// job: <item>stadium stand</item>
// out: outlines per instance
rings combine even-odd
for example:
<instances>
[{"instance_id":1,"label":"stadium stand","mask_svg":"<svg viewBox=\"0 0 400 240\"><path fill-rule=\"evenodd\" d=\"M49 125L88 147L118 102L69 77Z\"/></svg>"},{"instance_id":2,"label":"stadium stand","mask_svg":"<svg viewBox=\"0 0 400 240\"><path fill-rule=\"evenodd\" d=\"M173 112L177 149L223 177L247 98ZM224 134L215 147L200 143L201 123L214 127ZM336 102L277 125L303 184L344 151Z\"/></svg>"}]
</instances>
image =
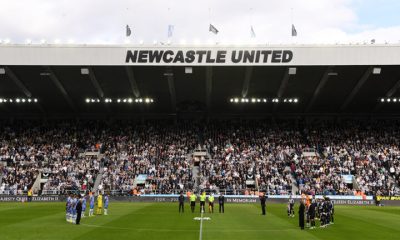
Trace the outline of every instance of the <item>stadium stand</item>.
<instances>
[{"instance_id":1,"label":"stadium stand","mask_svg":"<svg viewBox=\"0 0 400 240\"><path fill-rule=\"evenodd\" d=\"M43 181L37 193L46 194L65 193L72 190L86 191L93 190L97 176L101 172L99 189L116 195L166 193L173 193L196 188L193 173L193 159L188 157L195 148L200 146L206 150L209 156L200 163L200 179L199 188L209 191L223 191L229 194L248 194L252 191L264 190L274 195L291 194L293 182L297 187L298 193L334 195L373 195L377 193L385 195L394 195L399 193L400 168L399 133L398 120L376 121L363 121L349 120L339 122L291 120L274 121L270 120L234 120L186 121L174 122L153 120L145 123L129 121L106 122L102 121L58 121L44 123L23 121L5 122L1 124L0 154L2 178L0 194L23 194L31 187L39 175ZM84 152L102 152L100 160L97 156L86 156ZM342 175L350 175L354 178L349 184ZM250 175L255 181L254 186L249 187L248 180ZM146 175L146 181L139 183L138 175ZM307 154L310 149L316 149L314 154Z\"/></svg>"}]
</instances>

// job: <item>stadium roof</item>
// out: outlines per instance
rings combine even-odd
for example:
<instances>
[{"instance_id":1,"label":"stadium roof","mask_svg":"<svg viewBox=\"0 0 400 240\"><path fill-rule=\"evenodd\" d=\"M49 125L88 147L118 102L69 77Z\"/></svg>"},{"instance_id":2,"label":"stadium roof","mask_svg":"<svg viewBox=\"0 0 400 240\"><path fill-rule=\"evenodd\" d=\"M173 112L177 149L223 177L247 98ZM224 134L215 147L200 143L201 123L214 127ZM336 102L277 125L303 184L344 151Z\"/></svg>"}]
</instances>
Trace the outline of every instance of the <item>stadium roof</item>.
<instances>
[{"instance_id":1,"label":"stadium roof","mask_svg":"<svg viewBox=\"0 0 400 240\"><path fill-rule=\"evenodd\" d=\"M0 102L0 117L134 117L141 116L190 115L207 114L213 116L261 116L340 115L398 115L400 107L400 45L322 46L218 46L90 46L42 46L2 45L0 49ZM237 58L242 50L243 58L233 62L233 58ZM205 50L202 60L197 52ZM156 62L157 54L165 54L159 56L160 62ZM32 102L36 97L37 103Z\"/></svg>"}]
</instances>

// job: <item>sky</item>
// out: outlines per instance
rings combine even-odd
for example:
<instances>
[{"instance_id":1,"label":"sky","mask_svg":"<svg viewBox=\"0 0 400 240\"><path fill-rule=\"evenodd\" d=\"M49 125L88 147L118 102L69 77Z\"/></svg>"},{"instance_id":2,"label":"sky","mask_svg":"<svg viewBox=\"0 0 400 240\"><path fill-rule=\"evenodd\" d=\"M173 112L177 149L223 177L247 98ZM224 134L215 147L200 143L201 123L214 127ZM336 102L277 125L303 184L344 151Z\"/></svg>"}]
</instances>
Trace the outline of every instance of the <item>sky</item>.
<instances>
[{"instance_id":1,"label":"sky","mask_svg":"<svg viewBox=\"0 0 400 240\"><path fill-rule=\"evenodd\" d=\"M81 0L0 0L0 43L28 43L38 44L42 41L49 43L106 44L137 43L154 44L163 44L169 41L178 44L226 43L231 44L257 43L262 44L285 44L289 43L306 44L343 44L370 43L373 38L378 43L400 44L400 0L394 0L205 0ZM168 40L167 33L168 25L174 25L173 37ZM208 31L211 22L220 32L216 35ZM128 39L125 35L126 24L132 29L132 34ZM297 37L291 37L291 24L297 29ZM256 36L252 39L250 30L252 25Z\"/></svg>"}]
</instances>

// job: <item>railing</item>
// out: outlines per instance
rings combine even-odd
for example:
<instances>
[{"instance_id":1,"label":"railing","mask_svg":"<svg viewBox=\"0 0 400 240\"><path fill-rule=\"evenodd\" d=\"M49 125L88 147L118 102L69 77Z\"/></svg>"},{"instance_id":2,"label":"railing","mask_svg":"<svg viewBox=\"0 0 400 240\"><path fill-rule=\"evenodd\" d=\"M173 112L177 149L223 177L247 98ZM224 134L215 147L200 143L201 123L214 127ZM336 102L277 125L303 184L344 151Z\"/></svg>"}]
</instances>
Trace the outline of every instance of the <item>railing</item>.
<instances>
[{"instance_id":1,"label":"railing","mask_svg":"<svg viewBox=\"0 0 400 240\"><path fill-rule=\"evenodd\" d=\"M259 192L257 190L247 189L239 190L223 189L215 190L205 189L206 194L214 193L215 194L223 193L225 195L258 195ZM138 195L147 195L168 194L180 194L182 191L185 195L187 191L192 191L190 190L175 189L167 191L158 190L142 189L144 190L140 190L135 194ZM118 190L104 190L104 192L109 194L112 195L121 196L130 195L134 195L132 191ZM279 194L276 193L272 191L271 191L266 194L271 195L291 195L291 191L283 191Z\"/></svg>"},{"instance_id":2,"label":"railing","mask_svg":"<svg viewBox=\"0 0 400 240\"><path fill-rule=\"evenodd\" d=\"M185 193L192 190L188 190L176 189L167 191L157 190L144 189L142 190L138 190L136 194L133 194L133 191L129 190L103 190L100 192L114 196L123 196L144 195L170 194L180 194L181 192ZM225 195L258 195L258 191L249 189L238 190L224 189L215 190L205 189L204 191L208 194L212 193L217 194L222 193ZM56 195L83 194L87 194L90 192L87 190L42 190L38 195ZM0 195L24 195L27 193L20 190L20 191L5 190L3 191L0 190ZM292 193L289 191L285 191L278 194L271 192L266 193L269 195L289 195Z\"/></svg>"}]
</instances>

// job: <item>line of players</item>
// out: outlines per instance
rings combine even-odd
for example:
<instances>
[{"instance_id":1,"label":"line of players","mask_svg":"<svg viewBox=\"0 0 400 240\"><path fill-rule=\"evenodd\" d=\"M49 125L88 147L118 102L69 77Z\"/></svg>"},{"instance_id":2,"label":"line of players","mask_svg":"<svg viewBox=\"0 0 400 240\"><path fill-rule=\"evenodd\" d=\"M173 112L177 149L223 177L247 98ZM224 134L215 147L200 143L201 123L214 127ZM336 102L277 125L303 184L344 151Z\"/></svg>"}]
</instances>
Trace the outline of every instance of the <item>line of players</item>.
<instances>
[{"instance_id":1,"label":"line of players","mask_svg":"<svg viewBox=\"0 0 400 240\"><path fill-rule=\"evenodd\" d=\"M334 224L334 202L327 197L320 199L315 199L315 196L311 197L307 196L305 197L303 196L300 203L299 212L299 225L301 229L304 229L304 214L306 219L306 227L313 230L316 226L316 220L319 220L321 228L324 228L331 224ZM294 200L291 196L289 199L287 211L288 217L294 217Z\"/></svg>"},{"instance_id":2,"label":"line of players","mask_svg":"<svg viewBox=\"0 0 400 240\"><path fill-rule=\"evenodd\" d=\"M66 221L72 223L79 225L81 217L85 217L85 214L87 206L87 197L89 201L89 212L88 217L94 217L95 199L95 192L90 192L87 196L83 195L75 194L70 194L67 199L66 204ZM103 194L99 193L96 200L97 204L96 215L102 215L103 205L104 207L104 215L108 215L109 197L108 195L105 195L103 200Z\"/></svg>"},{"instance_id":3,"label":"line of players","mask_svg":"<svg viewBox=\"0 0 400 240\"><path fill-rule=\"evenodd\" d=\"M203 191L198 197L194 192L190 193L188 193L188 197L190 202L191 212L194 213L197 198L199 198L200 202L200 213L204 213L205 211L205 204L207 199L208 201L208 207L209 213L214 213L214 204L215 198L213 193L212 193L207 197L206 193ZM178 196L179 208L179 212L185 213L184 212L184 207L185 197L181 191L179 198ZM224 213L224 206L225 198L224 196L221 192L219 198L218 196L219 209L219 213Z\"/></svg>"}]
</instances>

